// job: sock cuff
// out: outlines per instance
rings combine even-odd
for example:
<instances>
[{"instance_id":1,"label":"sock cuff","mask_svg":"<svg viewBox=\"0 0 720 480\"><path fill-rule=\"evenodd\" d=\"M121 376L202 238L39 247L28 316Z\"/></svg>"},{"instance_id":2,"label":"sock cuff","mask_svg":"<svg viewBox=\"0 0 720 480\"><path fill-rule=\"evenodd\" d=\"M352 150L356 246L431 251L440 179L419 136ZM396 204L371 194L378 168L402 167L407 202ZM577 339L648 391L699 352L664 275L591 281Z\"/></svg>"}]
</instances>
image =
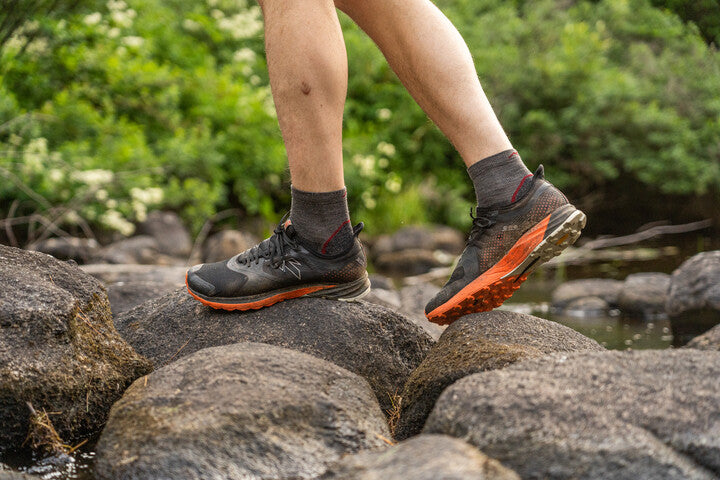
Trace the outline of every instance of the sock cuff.
<instances>
[{"instance_id":1,"label":"sock cuff","mask_svg":"<svg viewBox=\"0 0 720 480\"><path fill-rule=\"evenodd\" d=\"M488 170L496 166L500 162L501 162L516 158L521 162L519 154L516 149L509 149L485 158L475 163L469 167L467 169L469 176L474 180L482 175L487 174Z\"/></svg>"},{"instance_id":2,"label":"sock cuff","mask_svg":"<svg viewBox=\"0 0 720 480\"><path fill-rule=\"evenodd\" d=\"M291 191L292 197L305 203L322 204L332 203L347 197L347 191L346 186L339 190L324 192L308 192L298 189L291 185Z\"/></svg>"}]
</instances>

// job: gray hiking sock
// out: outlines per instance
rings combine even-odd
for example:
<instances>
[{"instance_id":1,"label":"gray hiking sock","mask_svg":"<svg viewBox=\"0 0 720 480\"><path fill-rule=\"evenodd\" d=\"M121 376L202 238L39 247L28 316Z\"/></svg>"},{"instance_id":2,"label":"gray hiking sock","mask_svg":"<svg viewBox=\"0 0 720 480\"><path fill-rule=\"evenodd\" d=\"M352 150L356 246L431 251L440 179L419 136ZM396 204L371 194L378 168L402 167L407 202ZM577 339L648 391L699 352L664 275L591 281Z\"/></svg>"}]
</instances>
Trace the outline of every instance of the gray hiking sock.
<instances>
[{"instance_id":1,"label":"gray hiking sock","mask_svg":"<svg viewBox=\"0 0 720 480\"><path fill-rule=\"evenodd\" d=\"M302 191L291 186L292 202L290 216L291 222L298 234L308 245L319 253L332 255L344 252L353 244L354 238L352 226L350 222L347 200L347 193L345 188L336 191L315 193Z\"/></svg>"},{"instance_id":2,"label":"gray hiking sock","mask_svg":"<svg viewBox=\"0 0 720 480\"><path fill-rule=\"evenodd\" d=\"M516 150L507 150L486 158L468 167L468 174L473 182L478 206L483 208L500 204L509 204L520 198L530 186L529 180L532 176L531 172L525 166Z\"/></svg>"}]
</instances>

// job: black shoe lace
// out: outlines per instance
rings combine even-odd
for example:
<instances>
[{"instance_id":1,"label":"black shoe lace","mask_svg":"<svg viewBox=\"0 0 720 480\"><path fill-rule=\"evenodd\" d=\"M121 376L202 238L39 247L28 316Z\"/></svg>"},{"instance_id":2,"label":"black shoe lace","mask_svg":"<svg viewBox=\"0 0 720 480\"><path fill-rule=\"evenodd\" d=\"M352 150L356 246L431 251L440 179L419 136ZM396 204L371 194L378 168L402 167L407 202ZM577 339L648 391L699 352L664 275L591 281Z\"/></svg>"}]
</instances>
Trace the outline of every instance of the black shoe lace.
<instances>
[{"instance_id":1,"label":"black shoe lace","mask_svg":"<svg viewBox=\"0 0 720 480\"><path fill-rule=\"evenodd\" d=\"M496 222L495 218L498 214L497 210L489 211L482 211L479 207L475 207L475 212L473 212L473 208L470 209L470 216L471 216L473 225L469 235L468 242L469 242L478 237L487 229L494 225Z\"/></svg>"},{"instance_id":2,"label":"black shoe lace","mask_svg":"<svg viewBox=\"0 0 720 480\"><path fill-rule=\"evenodd\" d=\"M272 236L237 256L237 262L244 265L248 265L252 262L258 263L263 258L270 260L270 265L274 268L279 268L281 260L285 254L286 248L297 249L299 244L293 238L294 236L283 226L285 217L275 229Z\"/></svg>"}]
</instances>

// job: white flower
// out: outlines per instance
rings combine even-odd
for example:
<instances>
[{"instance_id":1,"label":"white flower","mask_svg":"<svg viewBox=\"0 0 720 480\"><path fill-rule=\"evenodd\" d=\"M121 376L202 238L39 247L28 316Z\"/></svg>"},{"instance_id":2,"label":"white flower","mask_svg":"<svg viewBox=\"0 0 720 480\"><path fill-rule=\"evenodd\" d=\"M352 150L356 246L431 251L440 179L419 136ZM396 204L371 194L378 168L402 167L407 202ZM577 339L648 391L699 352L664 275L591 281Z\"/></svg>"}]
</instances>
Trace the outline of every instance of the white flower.
<instances>
[{"instance_id":1,"label":"white flower","mask_svg":"<svg viewBox=\"0 0 720 480\"><path fill-rule=\"evenodd\" d=\"M121 27L127 28L131 26L133 22L131 16L127 12L118 10L111 13L111 17L114 23Z\"/></svg>"},{"instance_id":2,"label":"white flower","mask_svg":"<svg viewBox=\"0 0 720 480\"><path fill-rule=\"evenodd\" d=\"M106 5L107 5L108 9L112 11L116 11L123 10L127 8L127 3L122 0L109 0Z\"/></svg>"},{"instance_id":3,"label":"white flower","mask_svg":"<svg viewBox=\"0 0 720 480\"><path fill-rule=\"evenodd\" d=\"M121 30L118 28L117 27L113 27L108 30L107 35L110 38L116 38L120 36Z\"/></svg>"},{"instance_id":4,"label":"white flower","mask_svg":"<svg viewBox=\"0 0 720 480\"><path fill-rule=\"evenodd\" d=\"M93 170L76 171L71 174L72 179L90 186L98 186L109 183L113 180L114 174L112 171L100 169L91 169Z\"/></svg>"},{"instance_id":5,"label":"white flower","mask_svg":"<svg viewBox=\"0 0 720 480\"><path fill-rule=\"evenodd\" d=\"M385 182L385 186L387 190L393 193L398 193L401 189L402 184L400 179L396 177L391 177Z\"/></svg>"},{"instance_id":6,"label":"white flower","mask_svg":"<svg viewBox=\"0 0 720 480\"><path fill-rule=\"evenodd\" d=\"M161 203L164 197L164 191L160 188L152 188L142 189L135 187L130 190L130 194L132 198L135 202L141 203L145 205L152 205Z\"/></svg>"},{"instance_id":7,"label":"white flower","mask_svg":"<svg viewBox=\"0 0 720 480\"><path fill-rule=\"evenodd\" d=\"M365 155L356 154L352 159L353 163L358 166L360 171L360 175L364 177L369 177L373 175L375 170L375 164L376 158L372 155Z\"/></svg>"},{"instance_id":8,"label":"white flower","mask_svg":"<svg viewBox=\"0 0 720 480\"><path fill-rule=\"evenodd\" d=\"M104 201L108 199L108 193L106 189L99 189L95 194L95 198L100 201Z\"/></svg>"},{"instance_id":9,"label":"white flower","mask_svg":"<svg viewBox=\"0 0 720 480\"><path fill-rule=\"evenodd\" d=\"M250 84L251 84L254 86L256 86L260 84L261 82L261 78L257 75L252 75L249 79Z\"/></svg>"},{"instance_id":10,"label":"white flower","mask_svg":"<svg viewBox=\"0 0 720 480\"><path fill-rule=\"evenodd\" d=\"M218 9L213 9L210 13L210 14L214 19L218 20L225 17L225 15L223 11Z\"/></svg>"},{"instance_id":11,"label":"white flower","mask_svg":"<svg viewBox=\"0 0 720 480\"><path fill-rule=\"evenodd\" d=\"M189 31L193 32L197 31L201 29L201 24L191 19L185 19L182 24L183 28Z\"/></svg>"},{"instance_id":12,"label":"white flower","mask_svg":"<svg viewBox=\"0 0 720 480\"><path fill-rule=\"evenodd\" d=\"M390 119L392 115L392 111L390 109L386 108L382 108L377 110L377 115L378 119L385 121Z\"/></svg>"},{"instance_id":13,"label":"white flower","mask_svg":"<svg viewBox=\"0 0 720 480\"><path fill-rule=\"evenodd\" d=\"M366 208L370 209L371 210L375 208L377 204L376 200L372 197L371 193L367 191L366 191L361 194L361 198Z\"/></svg>"},{"instance_id":14,"label":"white flower","mask_svg":"<svg viewBox=\"0 0 720 480\"><path fill-rule=\"evenodd\" d=\"M233 60L237 62L254 62L256 58L256 54L252 49L248 48L243 48L236 51L233 56Z\"/></svg>"},{"instance_id":15,"label":"white flower","mask_svg":"<svg viewBox=\"0 0 720 480\"><path fill-rule=\"evenodd\" d=\"M122 39L123 44L131 48L138 48L142 46L144 42L144 38L137 36L127 36Z\"/></svg>"},{"instance_id":16,"label":"white flower","mask_svg":"<svg viewBox=\"0 0 720 480\"><path fill-rule=\"evenodd\" d=\"M23 152L23 161L25 168L31 172L42 170L44 161L48 158L47 138L40 137L31 140L28 144Z\"/></svg>"},{"instance_id":17,"label":"white flower","mask_svg":"<svg viewBox=\"0 0 720 480\"><path fill-rule=\"evenodd\" d=\"M147 206L141 202L137 201L133 201L132 206L135 216L136 220L140 222L144 222L147 218Z\"/></svg>"},{"instance_id":18,"label":"white flower","mask_svg":"<svg viewBox=\"0 0 720 480\"><path fill-rule=\"evenodd\" d=\"M234 39L240 39L253 37L263 30L264 26L261 17L261 11L259 7L255 6L247 9L246 11L238 13L232 16L218 19L218 27L230 33Z\"/></svg>"},{"instance_id":19,"label":"white flower","mask_svg":"<svg viewBox=\"0 0 720 480\"><path fill-rule=\"evenodd\" d=\"M386 142L380 142L377 147L377 150L381 153L389 157L391 157L395 155L396 151L396 149L394 145Z\"/></svg>"},{"instance_id":20,"label":"white flower","mask_svg":"<svg viewBox=\"0 0 720 480\"><path fill-rule=\"evenodd\" d=\"M89 26L92 26L97 24L102 20L102 16L100 12L96 12L91 14L87 15L83 18L83 23L84 23Z\"/></svg>"},{"instance_id":21,"label":"white flower","mask_svg":"<svg viewBox=\"0 0 720 480\"><path fill-rule=\"evenodd\" d=\"M60 182L63 179L64 175L63 171L59 169L50 169L48 172L48 178L51 182L56 183Z\"/></svg>"},{"instance_id":22,"label":"white flower","mask_svg":"<svg viewBox=\"0 0 720 480\"><path fill-rule=\"evenodd\" d=\"M108 210L101 215L100 222L108 228L119 231L122 234L126 236L132 235L135 230L135 226L127 220L116 210Z\"/></svg>"}]
</instances>

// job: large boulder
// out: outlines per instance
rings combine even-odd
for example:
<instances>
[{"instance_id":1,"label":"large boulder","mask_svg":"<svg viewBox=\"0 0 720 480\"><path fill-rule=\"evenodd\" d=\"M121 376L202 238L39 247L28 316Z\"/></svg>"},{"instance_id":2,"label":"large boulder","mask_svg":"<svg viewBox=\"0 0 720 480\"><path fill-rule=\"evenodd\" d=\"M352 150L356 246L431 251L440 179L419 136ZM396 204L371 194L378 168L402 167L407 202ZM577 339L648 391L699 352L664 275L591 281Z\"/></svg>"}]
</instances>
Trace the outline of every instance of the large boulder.
<instances>
[{"instance_id":1,"label":"large boulder","mask_svg":"<svg viewBox=\"0 0 720 480\"><path fill-rule=\"evenodd\" d=\"M189 232L178 215L173 212L154 211L149 213L146 220L138 226L138 233L149 236L155 239L157 243L159 252L166 255L174 257L186 257L190 254L192 247L192 241Z\"/></svg>"},{"instance_id":2,"label":"large boulder","mask_svg":"<svg viewBox=\"0 0 720 480\"><path fill-rule=\"evenodd\" d=\"M504 369L467 376L446 389L439 399L425 426L424 433L443 433L463 439L516 471L525 479L626 479L630 480L681 479L716 479L720 471L720 396L717 391L720 374L720 353L691 350L670 351L617 351L558 354L524 361Z\"/></svg>"},{"instance_id":3,"label":"large boulder","mask_svg":"<svg viewBox=\"0 0 720 480\"><path fill-rule=\"evenodd\" d=\"M151 370L150 362L135 353L115 331L105 290L99 282L76 267L44 254L0 246L0 426L0 451L21 446L28 435L30 414L28 402L38 411L55 412L50 417L61 438L67 441L92 434L103 425L112 404L133 380Z\"/></svg>"},{"instance_id":4,"label":"large boulder","mask_svg":"<svg viewBox=\"0 0 720 480\"><path fill-rule=\"evenodd\" d=\"M445 435L419 435L390 448L374 451L368 451L348 456L330 467L327 473L320 480L399 480L403 479L424 480L520 480L516 473L504 467L497 461L488 457L473 447L462 441Z\"/></svg>"},{"instance_id":5,"label":"large boulder","mask_svg":"<svg viewBox=\"0 0 720 480\"><path fill-rule=\"evenodd\" d=\"M327 464L337 460L344 454L382 446L389 435L385 419L367 382L360 377L329 362L298 352L264 344L243 343L205 349L183 358L134 383L113 407L106 427L97 445L96 476L101 479L248 479L312 479L324 473Z\"/></svg>"},{"instance_id":6,"label":"large boulder","mask_svg":"<svg viewBox=\"0 0 720 480\"><path fill-rule=\"evenodd\" d=\"M720 325L717 325L705 333L694 338L684 346L688 348L703 350L713 350L720 351Z\"/></svg>"},{"instance_id":7,"label":"large boulder","mask_svg":"<svg viewBox=\"0 0 720 480\"><path fill-rule=\"evenodd\" d=\"M203 247L203 263L211 263L221 261L229 258L252 247L261 241L253 235L235 230L225 230L215 234L207 239Z\"/></svg>"},{"instance_id":8,"label":"large boulder","mask_svg":"<svg viewBox=\"0 0 720 480\"><path fill-rule=\"evenodd\" d=\"M462 251L465 241L463 234L451 228L443 226L426 227L422 226L409 226L401 229L391 235L382 235L375 239L370 250L371 258L375 267L380 271L403 276L422 274L434 268L451 265L457 254Z\"/></svg>"},{"instance_id":9,"label":"large boulder","mask_svg":"<svg viewBox=\"0 0 720 480\"><path fill-rule=\"evenodd\" d=\"M671 316L677 316L681 314L710 310L714 312L720 321L720 251L712 251L698 254L687 260L677 269L672 274L665 307L667 313Z\"/></svg>"},{"instance_id":10,"label":"large boulder","mask_svg":"<svg viewBox=\"0 0 720 480\"><path fill-rule=\"evenodd\" d=\"M399 293L401 304L399 311L408 317L415 323L423 328L434 340L438 339L446 327L438 325L429 321L425 315L425 306L440 290L441 288L431 283L424 282L413 285L407 285L401 288Z\"/></svg>"},{"instance_id":11,"label":"large boulder","mask_svg":"<svg viewBox=\"0 0 720 480\"><path fill-rule=\"evenodd\" d=\"M526 314L496 310L489 312L472 314L462 317L449 326L420 365L412 374L405 385L402 395L400 420L395 433L395 438L402 439L419 433L438 398L444 389L459 379L474 373L502 368L524 359L536 357L555 352L571 352L585 350L605 350L596 342L565 326Z\"/></svg>"},{"instance_id":12,"label":"large boulder","mask_svg":"<svg viewBox=\"0 0 720 480\"><path fill-rule=\"evenodd\" d=\"M609 307L613 307L617 306L618 298L622 289L623 285L622 281L607 279L589 279L575 280L563 283L552 292L551 302L553 309L560 311L571 310L577 307L577 303L571 309L570 305L575 301L587 297L596 297L605 301Z\"/></svg>"},{"instance_id":13,"label":"large boulder","mask_svg":"<svg viewBox=\"0 0 720 480\"><path fill-rule=\"evenodd\" d=\"M419 365L432 344L431 338L418 327L401 315L380 306L362 302L342 302L318 298L303 298L285 301L268 308L243 312L227 312L206 307L189 296L186 291L180 290L161 298L151 301L116 317L116 326L125 339L139 352L154 361L157 366L207 347L240 342L256 342L272 344L301 351L332 362L367 379L377 396L381 406L387 411L392 408L392 396L399 392L412 370Z\"/></svg>"},{"instance_id":14,"label":"large boulder","mask_svg":"<svg viewBox=\"0 0 720 480\"><path fill-rule=\"evenodd\" d=\"M111 243L95 253L91 260L92 263L127 264L150 264L148 265L161 264L167 265L173 263L173 260L160 253L159 249L159 245L156 239L147 235L139 235Z\"/></svg>"},{"instance_id":15,"label":"large boulder","mask_svg":"<svg viewBox=\"0 0 720 480\"><path fill-rule=\"evenodd\" d=\"M87 263L97 252L101 248L96 240L87 238L67 237L60 237L58 238L51 238L32 243L26 247L29 250L37 251L51 255L61 260L74 260L79 263Z\"/></svg>"},{"instance_id":16,"label":"large boulder","mask_svg":"<svg viewBox=\"0 0 720 480\"><path fill-rule=\"evenodd\" d=\"M662 273L650 272L644 273L631 274L624 280L622 289L618 297L617 306L624 315L652 318L665 314L665 304L670 283L670 275Z\"/></svg>"}]
</instances>

